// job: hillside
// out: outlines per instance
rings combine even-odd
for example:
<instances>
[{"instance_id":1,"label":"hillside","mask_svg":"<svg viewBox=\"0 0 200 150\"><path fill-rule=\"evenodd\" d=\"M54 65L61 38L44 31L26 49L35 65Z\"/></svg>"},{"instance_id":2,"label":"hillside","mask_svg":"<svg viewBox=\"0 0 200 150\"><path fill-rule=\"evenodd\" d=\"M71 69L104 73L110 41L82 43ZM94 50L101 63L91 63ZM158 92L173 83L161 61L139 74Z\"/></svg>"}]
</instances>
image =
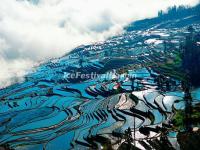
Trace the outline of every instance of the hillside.
<instances>
[{"instance_id":1,"label":"hillside","mask_svg":"<svg viewBox=\"0 0 200 150\"><path fill-rule=\"evenodd\" d=\"M127 27L125 33L108 39L105 41L88 45L79 46L63 57L50 60L40 65L31 73L25 76L25 81L10 86L0 90L0 144L8 149L14 149L18 150L25 149L43 149L47 150L58 149L145 149L179 149L177 138L178 129L174 127L172 121L177 112L185 109L184 93L181 82L185 80L185 75L180 68L182 64L180 53L180 43L184 42L189 33L188 26L192 26L198 34L200 30L200 17L196 10L199 9L199 5L194 8L184 8L179 16L179 11L173 12L177 15L163 14L158 17L135 22ZM191 94L193 99L192 106L200 102L200 88L191 89Z\"/></svg>"}]
</instances>

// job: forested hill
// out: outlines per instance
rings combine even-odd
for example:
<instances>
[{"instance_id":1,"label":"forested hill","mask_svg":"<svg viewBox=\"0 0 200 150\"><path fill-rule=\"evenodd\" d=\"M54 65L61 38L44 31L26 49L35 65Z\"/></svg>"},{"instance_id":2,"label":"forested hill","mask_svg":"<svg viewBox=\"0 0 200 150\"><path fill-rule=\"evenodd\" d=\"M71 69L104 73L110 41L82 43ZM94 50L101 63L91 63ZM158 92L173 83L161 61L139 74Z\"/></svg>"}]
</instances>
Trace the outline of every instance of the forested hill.
<instances>
[{"instance_id":1,"label":"forested hill","mask_svg":"<svg viewBox=\"0 0 200 150\"><path fill-rule=\"evenodd\" d=\"M127 31L140 30L145 29L149 29L153 27L157 26L157 28L178 28L186 26L191 24L191 22L194 23L199 23L200 21L200 4L196 5L198 6L192 7L181 6L177 7L175 6L168 8L167 12L163 12L162 10L158 12L158 16L154 18L151 18L137 21L132 23L125 28Z\"/></svg>"}]
</instances>

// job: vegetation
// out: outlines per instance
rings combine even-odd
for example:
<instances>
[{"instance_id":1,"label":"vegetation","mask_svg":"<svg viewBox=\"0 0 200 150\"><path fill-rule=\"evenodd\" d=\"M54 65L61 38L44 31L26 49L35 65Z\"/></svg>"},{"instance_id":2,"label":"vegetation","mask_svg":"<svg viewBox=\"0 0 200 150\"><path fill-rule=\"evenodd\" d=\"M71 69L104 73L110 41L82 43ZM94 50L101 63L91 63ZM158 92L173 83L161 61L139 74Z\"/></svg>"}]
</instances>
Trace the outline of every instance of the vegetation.
<instances>
[{"instance_id":1,"label":"vegetation","mask_svg":"<svg viewBox=\"0 0 200 150\"><path fill-rule=\"evenodd\" d=\"M175 78L179 80L185 80L185 76L184 74L181 65L182 67L182 62L181 53L179 52L174 52L174 58L168 58L165 63L160 64L159 66L159 70L162 71L163 74L167 76L169 76Z\"/></svg>"},{"instance_id":2,"label":"vegetation","mask_svg":"<svg viewBox=\"0 0 200 150\"><path fill-rule=\"evenodd\" d=\"M199 150L200 144L200 131L195 131L197 132L183 133L179 133L177 137L178 142L180 146L180 149L183 150Z\"/></svg>"},{"instance_id":3,"label":"vegetation","mask_svg":"<svg viewBox=\"0 0 200 150\"><path fill-rule=\"evenodd\" d=\"M177 110L174 117L172 121L173 124L175 129L182 130L184 130L185 126L184 127L185 117L185 111L183 110ZM200 104L198 104L194 106L193 109L192 113L191 114L191 122L193 126L199 126L200 122Z\"/></svg>"},{"instance_id":4,"label":"vegetation","mask_svg":"<svg viewBox=\"0 0 200 150\"><path fill-rule=\"evenodd\" d=\"M183 61L182 66L184 70L187 74L192 85L196 86L200 85L199 75L200 69L200 45L198 43L200 40L200 34L196 34L191 25L188 29L189 33L190 32L186 39L184 47L182 47Z\"/></svg>"},{"instance_id":5,"label":"vegetation","mask_svg":"<svg viewBox=\"0 0 200 150\"><path fill-rule=\"evenodd\" d=\"M147 19L142 20L134 22L125 28L127 31L131 31L136 30L146 29L150 27L152 27L157 24L161 23L164 21L170 21L175 20L181 18L187 18L188 16L188 20L185 20L184 24L183 22L176 24L175 25L175 26L172 25L172 27L174 27L183 26L187 24L189 25L191 24L191 20L194 22L195 19L199 24L200 10L200 4L197 5L197 6L190 8L192 7L186 6L181 6L177 7L175 6L171 7L170 6L166 12L162 11L162 10L158 12L158 17Z\"/></svg>"},{"instance_id":6,"label":"vegetation","mask_svg":"<svg viewBox=\"0 0 200 150\"><path fill-rule=\"evenodd\" d=\"M175 129L182 130L184 129L184 123L183 125L184 119L184 111L182 110L178 110L178 112L177 110L173 120L172 121L173 124Z\"/></svg>"},{"instance_id":7,"label":"vegetation","mask_svg":"<svg viewBox=\"0 0 200 150\"><path fill-rule=\"evenodd\" d=\"M197 7L191 8L188 6L173 6L168 8L167 12L163 12L162 10L158 12L158 17L166 20L167 19L176 19L187 15L188 16L195 14L200 15L200 5L195 6Z\"/></svg>"},{"instance_id":8,"label":"vegetation","mask_svg":"<svg viewBox=\"0 0 200 150\"><path fill-rule=\"evenodd\" d=\"M159 65L158 69L165 75L173 77L182 81L186 81L186 80L192 84L194 86L199 86L200 84L199 76L200 68L200 43L199 45L200 39L200 34L196 33L192 26L189 26L188 29L188 34L186 37L186 39L183 45L180 45L180 51L173 52L173 58L167 58L167 60L163 63Z\"/></svg>"}]
</instances>

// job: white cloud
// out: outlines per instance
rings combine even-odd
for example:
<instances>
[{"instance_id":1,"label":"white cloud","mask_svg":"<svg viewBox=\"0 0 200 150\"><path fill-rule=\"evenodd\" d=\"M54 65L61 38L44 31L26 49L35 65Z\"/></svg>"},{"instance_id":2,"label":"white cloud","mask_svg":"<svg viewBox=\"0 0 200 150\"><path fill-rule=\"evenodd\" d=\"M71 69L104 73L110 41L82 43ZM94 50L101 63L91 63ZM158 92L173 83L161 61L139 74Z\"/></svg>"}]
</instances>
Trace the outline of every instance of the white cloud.
<instances>
[{"instance_id":1,"label":"white cloud","mask_svg":"<svg viewBox=\"0 0 200 150\"><path fill-rule=\"evenodd\" d=\"M35 62L53 57L61 56L75 47L81 44L89 43L105 39L105 38L121 32L123 26L134 20L155 16L160 9L165 9L169 6L182 4L187 5L192 5L197 4L198 0L123 0L40 0L37 5L33 3L39 0L29 0L30 2L23 0L1 0L0 4L0 76L1 86L9 80L7 80L17 74L18 70L24 71L25 69L29 69L33 64Z\"/></svg>"},{"instance_id":2,"label":"white cloud","mask_svg":"<svg viewBox=\"0 0 200 150\"><path fill-rule=\"evenodd\" d=\"M1 81L0 88L1 88L5 87L14 83L23 81L23 77L27 72L30 66L32 66L33 62L33 61L26 59L18 59L10 60L8 61L0 57L1 68L0 75L0 83Z\"/></svg>"}]
</instances>

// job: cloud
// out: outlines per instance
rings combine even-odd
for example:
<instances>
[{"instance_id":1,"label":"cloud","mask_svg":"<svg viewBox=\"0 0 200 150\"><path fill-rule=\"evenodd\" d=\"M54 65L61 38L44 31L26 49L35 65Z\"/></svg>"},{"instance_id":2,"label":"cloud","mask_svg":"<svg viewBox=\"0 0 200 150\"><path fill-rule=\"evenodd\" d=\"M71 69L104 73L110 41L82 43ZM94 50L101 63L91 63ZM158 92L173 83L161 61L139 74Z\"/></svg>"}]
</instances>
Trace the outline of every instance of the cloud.
<instances>
[{"instance_id":1,"label":"cloud","mask_svg":"<svg viewBox=\"0 0 200 150\"><path fill-rule=\"evenodd\" d=\"M134 20L155 16L158 10L166 8L171 5L178 5L182 4L187 5L192 5L197 4L198 0L125 0L50 0L1 0L0 3L0 75L0 87L10 84L10 79L17 75L18 76L18 71L23 72L19 74L24 76L25 70L30 69L37 61L48 59L48 58L61 56L75 47L79 45L103 40L110 36L118 34L122 32L123 27Z\"/></svg>"}]
</instances>

